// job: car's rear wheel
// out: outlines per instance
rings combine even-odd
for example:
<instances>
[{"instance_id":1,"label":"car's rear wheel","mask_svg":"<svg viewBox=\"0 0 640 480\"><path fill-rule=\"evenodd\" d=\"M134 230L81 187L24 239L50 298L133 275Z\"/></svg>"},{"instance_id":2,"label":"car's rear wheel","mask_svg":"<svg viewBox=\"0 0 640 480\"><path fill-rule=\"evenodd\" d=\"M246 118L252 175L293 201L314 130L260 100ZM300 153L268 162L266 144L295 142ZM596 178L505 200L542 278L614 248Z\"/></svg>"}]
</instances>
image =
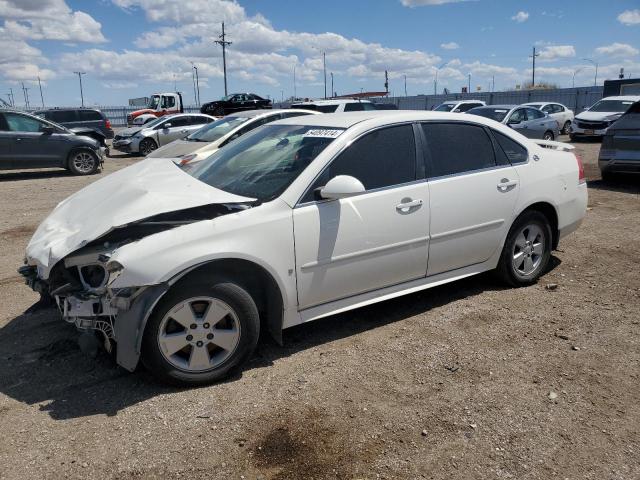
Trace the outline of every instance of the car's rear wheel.
<instances>
[{"instance_id":1,"label":"car's rear wheel","mask_svg":"<svg viewBox=\"0 0 640 480\"><path fill-rule=\"evenodd\" d=\"M553 132L549 131L548 131L544 133L543 139L549 141L550 141L554 140L554 136Z\"/></svg>"},{"instance_id":2,"label":"car's rear wheel","mask_svg":"<svg viewBox=\"0 0 640 480\"><path fill-rule=\"evenodd\" d=\"M529 211L522 214L513 224L506 239L498 266L497 272L501 279L511 286L517 287L529 285L535 283L547 268L551 253L552 235L551 227L545 215L537 211Z\"/></svg>"},{"instance_id":3,"label":"car's rear wheel","mask_svg":"<svg viewBox=\"0 0 640 480\"><path fill-rule=\"evenodd\" d=\"M564 125L561 133L566 135L570 133L570 131L571 121L566 121Z\"/></svg>"},{"instance_id":4,"label":"car's rear wheel","mask_svg":"<svg viewBox=\"0 0 640 480\"><path fill-rule=\"evenodd\" d=\"M158 378L168 383L194 386L207 384L223 379L247 360L257 345L260 324L257 306L248 292L235 282L223 279L215 280L205 277L197 277L186 283L179 284L165 296L156 308L148 321L143 338L142 359L145 366Z\"/></svg>"},{"instance_id":5,"label":"car's rear wheel","mask_svg":"<svg viewBox=\"0 0 640 480\"><path fill-rule=\"evenodd\" d=\"M158 148L157 144L153 139L149 138L144 138L140 143L139 149L140 153L142 156L146 156L150 154Z\"/></svg>"},{"instance_id":6,"label":"car's rear wheel","mask_svg":"<svg viewBox=\"0 0 640 480\"><path fill-rule=\"evenodd\" d=\"M89 175L95 173L98 169L100 163L96 154L92 151L83 149L84 150L76 150L71 152L68 159L68 170L75 175Z\"/></svg>"}]
</instances>

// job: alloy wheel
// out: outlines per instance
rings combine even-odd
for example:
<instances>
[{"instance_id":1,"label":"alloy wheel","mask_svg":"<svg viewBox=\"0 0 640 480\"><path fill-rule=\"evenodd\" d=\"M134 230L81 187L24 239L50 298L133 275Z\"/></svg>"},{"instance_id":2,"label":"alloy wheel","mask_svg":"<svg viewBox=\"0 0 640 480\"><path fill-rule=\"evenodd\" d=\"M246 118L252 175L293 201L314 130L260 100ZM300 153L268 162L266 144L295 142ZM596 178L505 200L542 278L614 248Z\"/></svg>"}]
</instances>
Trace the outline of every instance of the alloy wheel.
<instances>
[{"instance_id":1,"label":"alloy wheel","mask_svg":"<svg viewBox=\"0 0 640 480\"><path fill-rule=\"evenodd\" d=\"M96 160L90 153L86 152L79 152L73 157L72 161L74 168L79 172L85 174L90 173L95 168L95 164Z\"/></svg>"},{"instance_id":2,"label":"alloy wheel","mask_svg":"<svg viewBox=\"0 0 640 480\"><path fill-rule=\"evenodd\" d=\"M545 236L541 228L533 223L522 228L516 237L514 244L512 255L512 265L516 273L521 276L530 276L538 269L542 261L545 250Z\"/></svg>"},{"instance_id":3,"label":"alloy wheel","mask_svg":"<svg viewBox=\"0 0 640 480\"><path fill-rule=\"evenodd\" d=\"M182 301L169 310L163 318L158 331L158 343L160 351L167 362L179 369L190 372L202 372L216 368L224 363L234 352L238 346L241 334L241 327L237 315L229 305L219 299L211 297L193 297Z\"/></svg>"}]
</instances>

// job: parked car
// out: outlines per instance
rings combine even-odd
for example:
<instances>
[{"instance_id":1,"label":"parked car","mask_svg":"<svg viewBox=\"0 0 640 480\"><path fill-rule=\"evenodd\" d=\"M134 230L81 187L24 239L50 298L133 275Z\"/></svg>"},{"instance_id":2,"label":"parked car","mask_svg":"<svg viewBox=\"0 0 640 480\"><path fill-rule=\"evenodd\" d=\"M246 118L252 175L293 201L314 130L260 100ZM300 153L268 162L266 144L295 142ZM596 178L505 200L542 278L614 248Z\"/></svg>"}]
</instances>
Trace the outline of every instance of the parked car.
<instances>
[{"instance_id":1,"label":"parked car","mask_svg":"<svg viewBox=\"0 0 640 480\"><path fill-rule=\"evenodd\" d=\"M167 158L180 165L194 164L206 158L216 151L230 142L260 126L274 121L293 117L319 113L306 110L292 109L275 109L273 110L257 110L240 112L236 114L229 115L206 125L183 139L175 141L151 153L148 157L155 158Z\"/></svg>"},{"instance_id":2,"label":"parked car","mask_svg":"<svg viewBox=\"0 0 640 480\"><path fill-rule=\"evenodd\" d=\"M52 109L37 110L34 114L70 129L83 127L87 129L87 135L104 144L106 139L113 139L114 133L111 123L104 113L98 109L86 108L50 108Z\"/></svg>"},{"instance_id":3,"label":"parked car","mask_svg":"<svg viewBox=\"0 0 640 480\"><path fill-rule=\"evenodd\" d=\"M272 108L272 104L271 100L265 99L253 93L236 93L225 96L219 100L206 103L201 106L201 113L207 114L220 117L233 113L249 110L264 109L268 109Z\"/></svg>"},{"instance_id":4,"label":"parked car","mask_svg":"<svg viewBox=\"0 0 640 480\"><path fill-rule=\"evenodd\" d=\"M559 127L558 122L539 110L531 107L515 105L492 105L483 107L477 107L468 111L468 114L483 116L504 124L524 135L529 138L536 139L553 140L559 136Z\"/></svg>"},{"instance_id":5,"label":"parked car","mask_svg":"<svg viewBox=\"0 0 640 480\"><path fill-rule=\"evenodd\" d=\"M209 123L215 121L214 117L202 114L175 114L177 115L164 116L142 126L131 127L121 131L114 137L113 148L126 153L137 153L143 156L147 156L158 148L176 140L185 137Z\"/></svg>"},{"instance_id":6,"label":"parked car","mask_svg":"<svg viewBox=\"0 0 640 480\"><path fill-rule=\"evenodd\" d=\"M574 120L571 125L570 136L571 140L573 141L583 138L595 138L602 137L610 126L623 115L625 111L635 102L640 101L640 96L616 96L604 98L574 117Z\"/></svg>"},{"instance_id":7,"label":"parked car","mask_svg":"<svg viewBox=\"0 0 640 480\"><path fill-rule=\"evenodd\" d=\"M435 111L447 112L462 113L466 112L473 108L484 106L487 104L483 101L479 100L454 100L444 102L433 109Z\"/></svg>"},{"instance_id":8,"label":"parked car","mask_svg":"<svg viewBox=\"0 0 640 480\"><path fill-rule=\"evenodd\" d=\"M0 110L0 170L47 168L64 168L76 175L86 175L95 173L101 166L105 154L105 150L98 141L87 136L77 134L62 126L27 113L9 110Z\"/></svg>"},{"instance_id":9,"label":"parked car","mask_svg":"<svg viewBox=\"0 0 640 480\"><path fill-rule=\"evenodd\" d=\"M559 103L539 102L531 102L523 105L526 106L530 106L548 114L552 118L556 120L560 126L562 134L569 134L571 124L574 118L574 112L567 107Z\"/></svg>"},{"instance_id":10,"label":"parked car","mask_svg":"<svg viewBox=\"0 0 640 480\"><path fill-rule=\"evenodd\" d=\"M292 104L291 108L316 111L322 113L337 113L358 111L377 110L376 105L368 100L352 99L333 99L331 100L325 100L309 101Z\"/></svg>"},{"instance_id":11,"label":"parked car","mask_svg":"<svg viewBox=\"0 0 640 480\"><path fill-rule=\"evenodd\" d=\"M640 173L640 100L631 106L616 122L607 129L603 137L599 155L599 167L601 171L603 179L610 180L618 173Z\"/></svg>"},{"instance_id":12,"label":"parked car","mask_svg":"<svg viewBox=\"0 0 640 480\"><path fill-rule=\"evenodd\" d=\"M107 345L117 344L117 363L132 372L141 358L149 370L164 381L191 385L204 384L224 378L250 358L264 327L280 342L285 328L495 269L506 283L515 287L533 284L546 271L551 253L561 239L579 227L586 212L587 192L583 168L569 145L543 141L545 149L511 129L482 117L438 112L400 111L301 116L264 125L225 147L187 173L171 161L149 158L93 183L58 205L39 227L27 246L26 265L19 270L34 290L55 297L65 320L102 336Z\"/></svg>"}]
</instances>

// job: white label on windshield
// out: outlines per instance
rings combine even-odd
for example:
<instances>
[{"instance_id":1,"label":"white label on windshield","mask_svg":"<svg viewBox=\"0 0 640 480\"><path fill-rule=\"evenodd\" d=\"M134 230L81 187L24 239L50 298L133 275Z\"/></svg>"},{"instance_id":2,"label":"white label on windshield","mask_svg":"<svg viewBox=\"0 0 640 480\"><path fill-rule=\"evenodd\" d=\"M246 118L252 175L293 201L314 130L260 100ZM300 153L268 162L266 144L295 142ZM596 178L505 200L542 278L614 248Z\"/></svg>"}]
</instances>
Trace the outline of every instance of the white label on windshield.
<instances>
[{"instance_id":1,"label":"white label on windshield","mask_svg":"<svg viewBox=\"0 0 640 480\"><path fill-rule=\"evenodd\" d=\"M306 132L304 136L305 137L328 138L337 138L344 130L326 129L314 129Z\"/></svg>"}]
</instances>

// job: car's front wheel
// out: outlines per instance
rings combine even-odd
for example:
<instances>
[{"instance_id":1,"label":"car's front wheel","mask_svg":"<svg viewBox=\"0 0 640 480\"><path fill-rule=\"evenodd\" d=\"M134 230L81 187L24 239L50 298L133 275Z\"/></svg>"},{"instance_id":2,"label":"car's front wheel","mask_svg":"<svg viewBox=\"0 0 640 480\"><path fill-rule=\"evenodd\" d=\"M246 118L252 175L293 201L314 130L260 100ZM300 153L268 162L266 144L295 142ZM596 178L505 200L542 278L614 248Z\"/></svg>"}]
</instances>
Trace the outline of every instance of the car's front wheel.
<instances>
[{"instance_id":1,"label":"car's front wheel","mask_svg":"<svg viewBox=\"0 0 640 480\"><path fill-rule=\"evenodd\" d=\"M571 121L566 121L564 125L561 133L566 135L570 133Z\"/></svg>"},{"instance_id":2,"label":"car's front wheel","mask_svg":"<svg viewBox=\"0 0 640 480\"><path fill-rule=\"evenodd\" d=\"M98 170L100 163L96 154L89 150L84 149L82 150L77 150L70 153L68 160L68 170L75 175L89 175L94 173Z\"/></svg>"},{"instance_id":3,"label":"car's front wheel","mask_svg":"<svg viewBox=\"0 0 640 480\"><path fill-rule=\"evenodd\" d=\"M549 222L545 215L537 211L529 211L522 214L513 224L506 239L497 269L499 277L508 284L515 287L525 286L535 283L546 270L551 254L552 234Z\"/></svg>"},{"instance_id":4,"label":"car's front wheel","mask_svg":"<svg viewBox=\"0 0 640 480\"><path fill-rule=\"evenodd\" d=\"M195 386L207 384L223 379L247 360L257 345L260 326L258 310L251 296L243 287L232 281L197 277L170 290L156 308L148 321L143 338L142 353L143 364L156 376L167 383Z\"/></svg>"},{"instance_id":5,"label":"car's front wheel","mask_svg":"<svg viewBox=\"0 0 640 480\"><path fill-rule=\"evenodd\" d=\"M146 156L150 154L158 148L158 147L157 143L152 139L150 138L146 138L140 142L139 151L142 156Z\"/></svg>"},{"instance_id":6,"label":"car's front wheel","mask_svg":"<svg viewBox=\"0 0 640 480\"><path fill-rule=\"evenodd\" d=\"M554 136L553 132L549 131L548 131L544 133L543 139L548 141L552 141L554 140Z\"/></svg>"}]
</instances>

